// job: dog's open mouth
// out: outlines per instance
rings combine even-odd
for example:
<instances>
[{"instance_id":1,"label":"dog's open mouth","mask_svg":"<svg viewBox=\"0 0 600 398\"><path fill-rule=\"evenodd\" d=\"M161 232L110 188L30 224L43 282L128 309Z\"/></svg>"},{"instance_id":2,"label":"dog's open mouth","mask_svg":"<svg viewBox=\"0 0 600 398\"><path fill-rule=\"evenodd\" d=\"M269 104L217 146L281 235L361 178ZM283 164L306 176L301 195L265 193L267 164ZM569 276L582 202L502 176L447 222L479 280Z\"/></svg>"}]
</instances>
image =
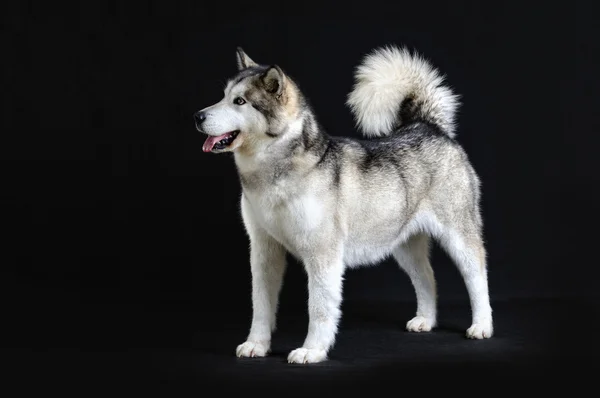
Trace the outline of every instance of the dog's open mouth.
<instances>
[{"instance_id":1,"label":"dog's open mouth","mask_svg":"<svg viewBox=\"0 0 600 398\"><path fill-rule=\"evenodd\" d=\"M240 131L236 130L231 132L226 133L219 136L208 136L208 137L203 145L203 152L210 152L215 150L219 150L227 148L235 139L238 135Z\"/></svg>"}]
</instances>

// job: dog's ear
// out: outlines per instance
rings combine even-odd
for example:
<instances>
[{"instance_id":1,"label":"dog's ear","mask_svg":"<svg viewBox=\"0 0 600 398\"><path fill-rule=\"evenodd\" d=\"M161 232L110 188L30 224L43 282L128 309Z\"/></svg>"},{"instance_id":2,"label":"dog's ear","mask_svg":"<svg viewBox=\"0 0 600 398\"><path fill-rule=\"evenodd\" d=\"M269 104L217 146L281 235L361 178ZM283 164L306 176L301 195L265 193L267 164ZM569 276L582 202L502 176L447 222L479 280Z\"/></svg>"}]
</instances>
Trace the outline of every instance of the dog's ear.
<instances>
[{"instance_id":1,"label":"dog's ear","mask_svg":"<svg viewBox=\"0 0 600 398\"><path fill-rule=\"evenodd\" d=\"M257 65L244 51L241 47L237 47L236 55L237 60L237 64L238 70L242 70L250 67L257 66Z\"/></svg>"},{"instance_id":2,"label":"dog's ear","mask_svg":"<svg viewBox=\"0 0 600 398\"><path fill-rule=\"evenodd\" d=\"M261 79L267 92L274 94L278 97L283 91L285 83L285 76L283 72L280 67L276 65L271 65L267 70L262 76Z\"/></svg>"}]
</instances>

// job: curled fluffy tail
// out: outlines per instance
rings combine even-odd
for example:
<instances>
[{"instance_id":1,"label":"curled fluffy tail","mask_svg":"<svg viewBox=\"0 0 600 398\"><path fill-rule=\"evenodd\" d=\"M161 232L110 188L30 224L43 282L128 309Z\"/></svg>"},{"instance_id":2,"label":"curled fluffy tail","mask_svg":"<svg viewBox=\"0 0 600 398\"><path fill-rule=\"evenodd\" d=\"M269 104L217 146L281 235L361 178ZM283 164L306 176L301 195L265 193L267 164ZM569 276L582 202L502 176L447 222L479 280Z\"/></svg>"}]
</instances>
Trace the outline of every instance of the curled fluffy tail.
<instances>
[{"instance_id":1,"label":"curled fluffy tail","mask_svg":"<svg viewBox=\"0 0 600 398\"><path fill-rule=\"evenodd\" d=\"M366 137L383 136L408 123L421 120L435 124L450 137L454 137L455 117L459 104L459 97L448 87L443 85L444 77L424 59L416 54L411 54L407 49L392 47L378 48L366 57L355 71L355 85L348 97L347 104L351 108L358 126Z\"/></svg>"}]
</instances>

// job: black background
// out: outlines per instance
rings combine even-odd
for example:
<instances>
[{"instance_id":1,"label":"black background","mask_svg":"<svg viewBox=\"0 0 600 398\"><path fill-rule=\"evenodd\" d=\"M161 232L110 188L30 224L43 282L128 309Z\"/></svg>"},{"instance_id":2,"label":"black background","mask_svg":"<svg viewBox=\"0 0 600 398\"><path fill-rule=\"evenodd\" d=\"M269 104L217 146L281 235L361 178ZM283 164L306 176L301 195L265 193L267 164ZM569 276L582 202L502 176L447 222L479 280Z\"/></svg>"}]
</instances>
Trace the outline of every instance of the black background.
<instances>
[{"instance_id":1,"label":"black background","mask_svg":"<svg viewBox=\"0 0 600 398\"><path fill-rule=\"evenodd\" d=\"M20 360L17 374L52 374L59 364L104 377L104 383L121 382L147 373L124 363L152 365L158 380L204 380L210 368L215 381L266 373L277 379L284 366L286 349L300 345L305 331L306 279L300 264L291 259L281 299L281 311L290 315L290 347L278 348L279 356L254 371L250 362L234 363L233 350L246 337L251 306L248 243L238 210L240 190L232 156L201 153L203 138L194 128L192 113L221 99L224 81L235 72L235 47L241 45L256 62L279 65L298 82L330 134L358 136L345 100L352 84L354 66L374 47L392 43L416 49L447 75L448 82L462 97L458 136L482 180L491 298L500 316L510 317L497 327L498 340L509 337L514 325L526 324L544 307L554 322L550 328L532 326L534 334L549 332L553 343L532 361L559 363L562 353L588 358L596 354L591 343L574 355L562 338L571 331L581 339L594 339L596 291L593 224L597 179L596 148L590 140L597 132L598 87L592 12L584 3L547 4L374 2L326 6L255 2L238 3L115 2L70 4L10 2L3 4L3 108L1 126L3 260L2 280L7 331L6 347ZM400 329L414 311L414 294L408 278L389 260L379 266L347 272L344 290L348 325L355 319L357 331L371 327L359 321L377 307L375 321ZM444 253L435 247L432 260L438 281L442 320L444 306L459 306L444 341L460 341L469 324L468 299L461 277ZM339 348L339 358L348 357L346 363L356 363L361 354ZM501 361L509 369L520 362L509 356ZM482 357L491 362L494 356L480 345ZM235 370L215 374L214 364ZM453 363L468 366L460 358L461 346ZM529 304L532 312L517 314ZM440 350L429 336L431 350ZM414 356L421 349L414 339Z\"/></svg>"}]
</instances>

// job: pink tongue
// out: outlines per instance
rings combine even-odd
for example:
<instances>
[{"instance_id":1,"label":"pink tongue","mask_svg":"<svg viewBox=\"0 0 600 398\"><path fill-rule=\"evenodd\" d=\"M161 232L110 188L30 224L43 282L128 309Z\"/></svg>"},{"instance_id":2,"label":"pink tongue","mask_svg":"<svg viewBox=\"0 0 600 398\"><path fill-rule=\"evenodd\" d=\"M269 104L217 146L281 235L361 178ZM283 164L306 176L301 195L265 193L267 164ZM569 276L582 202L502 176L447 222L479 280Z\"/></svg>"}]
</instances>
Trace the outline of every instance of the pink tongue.
<instances>
[{"instance_id":1,"label":"pink tongue","mask_svg":"<svg viewBox=\"0 0 600 398\"><path fill-rule=\"evenodd\" d=\"M208 136L208 137L203 145L203 148L202 148L204 152L208 152L212 151L213 148L216 143L230 135L231 133L228 132L219 136Z\"/></svg>"}]
</instances>

